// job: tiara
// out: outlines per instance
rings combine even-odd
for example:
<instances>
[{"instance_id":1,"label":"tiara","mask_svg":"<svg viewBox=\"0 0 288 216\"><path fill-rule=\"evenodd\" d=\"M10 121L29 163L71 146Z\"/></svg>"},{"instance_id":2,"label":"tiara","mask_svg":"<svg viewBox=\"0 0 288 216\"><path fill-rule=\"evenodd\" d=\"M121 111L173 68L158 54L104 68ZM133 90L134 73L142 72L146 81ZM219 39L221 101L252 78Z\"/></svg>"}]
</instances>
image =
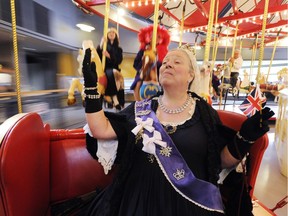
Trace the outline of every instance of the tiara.
<instances>
[{"instance_id":1,"label":"tiara","mask_svg":"<svg viewBox=\"0 0 288 216\"><path fill-rule=\"evenodd\" d=\"M193 54L191 55L196 56L196 52L194 48L191 44L184 44L186 45L182 45L177 48L183 50L189 54Z\"/></svg>"}]
</instances>

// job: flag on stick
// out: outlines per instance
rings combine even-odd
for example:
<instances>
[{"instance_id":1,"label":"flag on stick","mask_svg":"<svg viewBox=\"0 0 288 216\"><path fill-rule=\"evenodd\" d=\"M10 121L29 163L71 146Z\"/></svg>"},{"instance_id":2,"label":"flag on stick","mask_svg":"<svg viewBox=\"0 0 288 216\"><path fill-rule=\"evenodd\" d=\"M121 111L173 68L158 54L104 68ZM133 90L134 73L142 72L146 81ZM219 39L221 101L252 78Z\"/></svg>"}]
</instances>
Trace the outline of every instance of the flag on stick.
<instances>
[{"instance_id":1,"label":"flag on stick","mask_svg":"<svg viewBox=\"0 0 288 216\"><path fill-rule=\"evenodd\" d=\"M262 109L265 106L266 102L266 98L261 91L259 85L257 85L249 94L244 101L240 104L239 109L248 117L250 117L256 113L256 111L258 111Z\"/></svg>"}]
</instances>

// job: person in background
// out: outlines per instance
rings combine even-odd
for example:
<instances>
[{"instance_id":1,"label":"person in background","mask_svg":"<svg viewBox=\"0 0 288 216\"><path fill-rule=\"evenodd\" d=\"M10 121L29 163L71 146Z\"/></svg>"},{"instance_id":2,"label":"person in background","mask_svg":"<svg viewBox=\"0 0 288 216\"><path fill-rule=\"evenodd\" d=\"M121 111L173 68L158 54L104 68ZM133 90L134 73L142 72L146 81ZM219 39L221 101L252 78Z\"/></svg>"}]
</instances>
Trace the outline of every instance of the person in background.
<instances>
[{"instance_id":1,"label":"person in background","mask_svg":"<svg viewBox=\"0 0 288 216\"><path fill-rule=\"evenodd\" d=\"M114 106L117 110L121 110L125 103L124 96L124 88L121 88L121 82L123 82L121 71L119 67L123 59L123 51L119 44L119 39L117 31L115 28L109 28L107 32L107 36L104 36L101 41L100 45L97 46L97 53L102 61L102 55L106 55L105 69L104 69L107 79L107 86L105 90L106 101L108 102L108 107L110 108ZM103 47L104 43L107 43L107 48L105 52L103 52Z\"/></svg>"},{"instance_id":2,"label":"person in background","mask_svg":"<svg viewBox=\"0 0 288 216\"><path fill-rule=\"evenodd\" d=\"M97 76L95 72L95 65L90 59L90 49L86 49L83 70L86 99L86 105L85 109L87 124L84 128L87 133L87 148L92 157L101 161L105 172L109 172L113 163L119 164L117 173L112 184L98 194L89 207L83 214L89 215L114 216L157 216L162 215L169 216L188 215L215 216L226 215L217 183L220 171L224 168L229 168L239 163L249 150L254 141L269 131L268 120L274 113L268 108L264 109L245 121L238 132L223 126L217 113L206 101L197 95L199 87L199 70L192 46L184 45L176 49L170 50L163 60L159 73L159 82L163 90L153 97L145 100L133 102L120 112L112 113L103 111L97 90ZM251 211L252 207L251 201L249 206L245 204L245 208Z\"/></svg>"},{"instance_id":3,"label":"person in background","mask_svg":"<svg viewBox=\"0 0 288 216\"><path fill-rule=\"evenodd\" d=\"M220 91L219 87L221 83L221 77L223 68L221 64L217 64L215 69L213 69L212 79L213 95L213 99L216 100L217 100L220 95Z\"/></svg>"},{"instance_id":4,"label":"person in background","mask_svg":"<svg viewBox=\"0 0 288 216\"><path fill-rule=\"evenodd\" d=\"M243 63L243 59L242 57L239 49L237 49L234 51L234 55L229 59L229 62L231 66L230 71L231 71L230 78L230 83L233 89L234 88L236 87L238 89L240 88L238 80L239 75L240 71L241 68Z\"/></svg>"}]
</instances>

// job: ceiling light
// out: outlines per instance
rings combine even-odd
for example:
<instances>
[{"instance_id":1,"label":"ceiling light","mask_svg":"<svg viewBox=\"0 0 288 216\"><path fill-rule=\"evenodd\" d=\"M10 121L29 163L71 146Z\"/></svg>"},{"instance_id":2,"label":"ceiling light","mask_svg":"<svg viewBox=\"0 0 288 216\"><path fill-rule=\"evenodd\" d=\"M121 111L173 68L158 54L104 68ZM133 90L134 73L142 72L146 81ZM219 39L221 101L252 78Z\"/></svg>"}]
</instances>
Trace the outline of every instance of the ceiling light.
<instances>
[{"instance_id":1,"label":"ceiling light","mask_svg":"<svg viewBox=\"0 0 288 216\"><path fill-rule=\"evenodd\" d=\"M90 32L94 30L95 30L95 28L91 26L86 24L80 24L82 23L75 25L83 31Z\"/></svg>"},{"instance_id":2,"label":"ceiling light","mask_svg":"<svg viewBox=\"0 0 288 216\"><path fill-rule=\"evenodd\" d=\"M26 47L21 48L24 50L31 51L36 51L36 49L34 48Z\"/></svg>"},{"instance_id":3,"label":"ceiling light","mask_svg":"<svg viewBox=\"0 0 288 216\"><path fill-rule=\"evenodd\" d=\"M117 11L117 15L122 16L126 15L125 14L125 10L122 8L118 8Z\"/></svg>"}]
</instances>

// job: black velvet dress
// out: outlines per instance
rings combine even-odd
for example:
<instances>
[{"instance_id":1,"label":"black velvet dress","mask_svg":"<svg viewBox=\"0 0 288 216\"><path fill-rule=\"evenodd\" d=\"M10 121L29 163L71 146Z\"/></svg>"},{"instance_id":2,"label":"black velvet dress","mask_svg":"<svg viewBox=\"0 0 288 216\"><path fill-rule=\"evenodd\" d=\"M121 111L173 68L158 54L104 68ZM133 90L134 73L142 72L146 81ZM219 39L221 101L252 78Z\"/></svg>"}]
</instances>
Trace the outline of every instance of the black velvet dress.
<instances>
[{"instance_id":1,"label":"black velvet dress","mask_svg":"<svg viewBox=\"0 0 288 216\"><path fill-rule=\"evenodd\" d=\"M119 142L116 162L121 163L119 172L113 183L98 195L91 205L87 215L99 215L103 216L107 215L128 216L182 216L195 215L199 216L218 215L225 215L221 213L204 209L194 204L183 197L173 188L162 172L154 156L142 151L142 145L141 141L135 143L135 136L130 131L136 126L134 112L134 103L120 113L126 117L120 117L115 114L111 114L107 115L118 137ZM181 125L178 125L176 131L170 135L181 154L196 177L209 182L209 171L208 167L210 155L208 150L209 144L209 137L205 128L201 120L200 109L196 106L195 112L192 118ZM157 101L153 99L154 106L157 106Z\"/></svg>"}]
</instances>

